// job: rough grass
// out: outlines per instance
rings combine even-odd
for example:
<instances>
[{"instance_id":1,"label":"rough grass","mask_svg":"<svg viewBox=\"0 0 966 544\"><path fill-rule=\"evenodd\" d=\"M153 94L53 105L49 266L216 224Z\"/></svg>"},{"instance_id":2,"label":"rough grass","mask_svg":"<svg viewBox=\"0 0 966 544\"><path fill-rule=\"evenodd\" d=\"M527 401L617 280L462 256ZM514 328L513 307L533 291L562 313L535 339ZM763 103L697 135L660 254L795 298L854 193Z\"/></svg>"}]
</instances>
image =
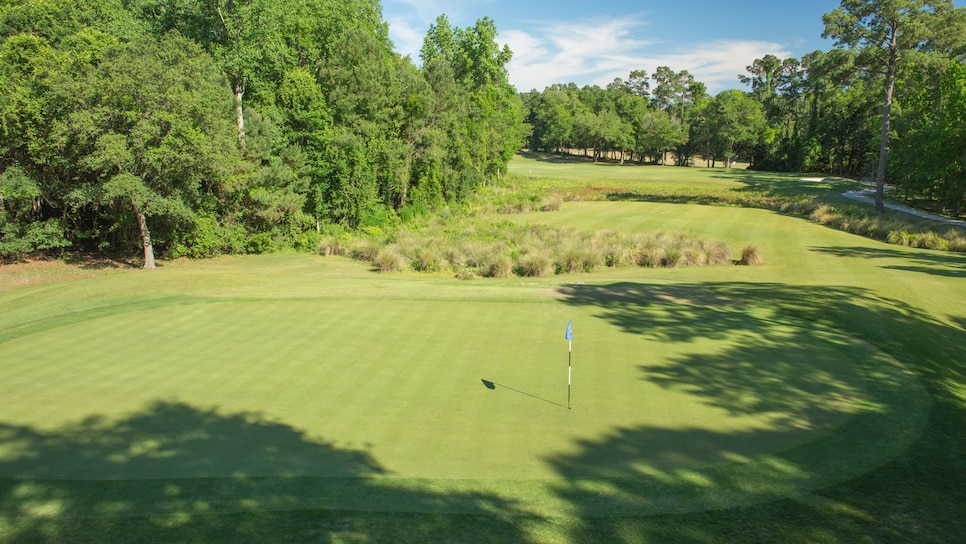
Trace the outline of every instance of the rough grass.
<instances>
[{"instance_id":1,"label":"rough grass","mask_svg":"<svg viewBox=\"0 0 966 544\"><path fill-rule=\"evenodd\" d=\"M791 214L806 215L814 222L847 232L897 245L943 251L966 252L966 245L963 241L966 235L962 229L946 227L943 232L937 232L932 222L921 222L918 226L904 220L902 214L889 212L881 216L867 209L860 209L854 206L838 207L812 200L785 202L780 207L780 211Z\"/></svg>"},{"instance_id":2,"label":"rough grass","mask_svg":"<svg viewBox=\"0 0 966 544\"><path fill-rule=\"evenodd\" d=\"M435 273L451 273L464 278L486 277L503 278L514 276L542 276L553 274L589 273L605 268L618 268L631 266L664 267L721 265L730 263L730 250L726 242L701 240L688 233L667 233L663 232L630 234L609 230L590 232L567 227L551 227L539 224L522 224L484 218L465 218L432 221L416 228L402 230L392 236L364 236L348 242L350 256L361 261L373 262L380 271L388 273L406 270ZM323 255L334 255L327 245L317 253Z\"/></svg>"}]
</instances>

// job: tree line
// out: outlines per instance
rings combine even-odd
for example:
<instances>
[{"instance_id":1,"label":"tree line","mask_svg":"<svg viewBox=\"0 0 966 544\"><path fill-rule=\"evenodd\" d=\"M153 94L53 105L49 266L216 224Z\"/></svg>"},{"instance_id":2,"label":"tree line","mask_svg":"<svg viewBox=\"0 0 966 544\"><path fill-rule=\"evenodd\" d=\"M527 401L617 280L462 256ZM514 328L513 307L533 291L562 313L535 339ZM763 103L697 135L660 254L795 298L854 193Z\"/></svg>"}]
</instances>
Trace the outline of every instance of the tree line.
<instances>
[{"instance_id":1,"label":"tree line","mask_svg":"<svg viewBox=\"0 0 966 544\"><path fill-rule=\"evenodd\" d=\"M0 233L0 258L65 247L86 251L143 248L146 267L154 267L155 248L171 256L258 252L289 247L313 249L323 233L344 228L377 227L468 197L475 189L504 174L507 163L527 135L522 101L508 81L506 67L512 53L496 44L496 24L487 17L466 28L454 28L442 15L426 35L421 66L395 52L377 0L19 0L0 0Z\"/></svg>"},{"instance_id":2,"label":"tree line","mask_svg":"<svg viewBox=\"0 0 966 544\"><path fill-rule=\"evenodd\" d=\"M712 97L690 73L660 66L652 74L640 69L603 87L559 84L523 95L533 130L527 146L541 151L592 154L596 161L605 156L617 161L666 162L670 156L677 165L694 165L700 157L708 167L742 158L758 169L797 172L820 172L876 180L879 210L886 177L904 198L929 198L956 216L966 205L966 12L948 0L843 0L840 7L824 16L825 37L834 39L838 47L784 60L770 54L755 60L739 78L750 90L725 90Z\"/></svg>"},{"instance_id":3,"label":"tree line","mask_svg":"<svg viewBox=\"0 0 966 544\"><path fill-rule=\"evenodd\" d=\"M507 80L512 51L498 45L496 24L487 17L466 28L453 27L443 15L426 32L419 65L395 52L377 0L0 0L0 259L60 248L84 251L143 249L146 266L153 266L155 245L167 256L195 256L316 247L322 236L343 229L380 228L470 197L476 189L502 176L512 155L523 146L551 152L574 152L621 161L716 165L743 159L760 169L822 172L877 179L879 207L886 177L905 198L929 198L956 214L966 203L966 15L949 0L842 0L840 7L824 16L825 33L838 47L787 60L768 55L753 62L739 78L750 90L725 90L713 97L690 73L665 67L634 71L604 87L561 84L519 95Z\"/></svg>"}]
</instances>

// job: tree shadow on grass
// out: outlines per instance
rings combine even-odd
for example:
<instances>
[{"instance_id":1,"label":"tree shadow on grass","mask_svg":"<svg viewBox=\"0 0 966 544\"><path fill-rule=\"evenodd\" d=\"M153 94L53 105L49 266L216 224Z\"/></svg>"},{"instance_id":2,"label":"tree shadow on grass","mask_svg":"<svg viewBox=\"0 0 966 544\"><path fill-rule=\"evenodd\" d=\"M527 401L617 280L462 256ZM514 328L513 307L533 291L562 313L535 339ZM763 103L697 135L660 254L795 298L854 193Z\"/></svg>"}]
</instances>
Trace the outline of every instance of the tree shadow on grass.
<instances>
[{"instance_id":1,"label":"tree shadow on grass","mask_svg":"<svg viewBox=\"0 0 966 544\"><path fill-rule=\"evenodd\" d=\"M758 194L781 201L809 199L814 198L833 201L841 199L841 192L867 187L863 183L845 178L831 176L825 177L823 181L803 181L803 176L798 174L758 171L735 171L716 175L713 177L741 183L745 186L735 190L740 193L747 193Z\"/></svg>"},{"instance_id":2,"label":"tree shadow on grass","mask_svg":"<svg viewBox=\"0 0 966 544\"><path fill-rule=\"evenodd\" d=\"M121 419L89 418L53 431L0 423L0 541L12 543L78 541L225 541L334 541L341 540L390 541L421 534L425 540L447 539L459 533L457 523L468 518L490 529L489 541L522 541L525 537L506 518L526 514L502 498L475 492L441 494L389 484L378 478L388 472L367 451L338 445L303 434L299 430L253 413L225 414L176 402L157 402ZM458 512L454 515L438 515L439 511Z\"/></svg>"},{"instance_id":3,"label":"tree shadow on grass","mask_svg":"<svg viewBox=\"0 0 966 544\"><path fill-rule=\"evenodd\" d=\"M560 486L557 492L577 509L584 522L570 535L572 541L789 542L830 541L948 542L964 535L966 498L960 484L966 480L966 348L963 338L965 317L950 316L953 326L902 302L861 288L797 286L778 284L712 283L673 286L621 283L597 286L573 285L561 289L565 303L595 308L597 316L624 331L657 341L686 343L703 338L714 339L737 334L742 340L714 354L686 354L641 370L644 378L667 388L685 391L701 402L737 413L783 413L799 419L776 420L774 428L729 432L724 430L623 428L603 438L581 442L576 452L546 460L562 475L574 475L606 457L611 480ZM882 350L882 358L858 357L868 350L855 351L855 364L866 375L865 407L818 438L749 463L742 460L749 443L795 435L797 424L818 424L844 409L854 386L821 371L804 372L796 366L811 363L806 357L787 355L810 346L816 338L848 353L866 343ZM689 505L679 516L615 517L604 514L651 508L671 512L674 504ZM709 469L661 471L682 459L717 464ZM784 363L751 368L742 362L776 360ZM931 397L909 393L921 384ZM844 345L836 331L859 341ZM904 364L882 373L892 359ZM825 397L844 397L828 404Z\"/></svg>"},{"instance_id":4,"label":"tree shadow on grass","mask_svg":"<svg viewBox=\"0 0 966 544\"><path fill-rule=\"evenodd\" d=\"M809 249L814 251L846 258L875 259L879 260L892 259L908 264L885 264L883 268L895 270L902 270L940 276L959 278L966 278L966 255L940 251L918 250L904 250L876 247L814 247Z\"/></svg>"}]
</instances>

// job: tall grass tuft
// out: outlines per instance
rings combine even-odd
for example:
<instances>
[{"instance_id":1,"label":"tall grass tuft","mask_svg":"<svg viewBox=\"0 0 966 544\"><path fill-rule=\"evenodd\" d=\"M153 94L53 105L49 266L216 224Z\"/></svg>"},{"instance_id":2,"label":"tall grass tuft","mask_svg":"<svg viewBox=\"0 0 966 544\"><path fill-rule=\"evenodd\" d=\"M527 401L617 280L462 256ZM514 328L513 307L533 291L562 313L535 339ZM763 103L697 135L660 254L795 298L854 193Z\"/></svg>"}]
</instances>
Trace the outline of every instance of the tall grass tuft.
<instances>
[{"instance_id":1,"label":"tall grass tuft","mask_svg":"<svg viewBox=\"0 0 966 544\"><path fill-rule=\"evenodd\" d=\"M514 263L513 259L508 255L503 253L497 253L490 256L489 262L485 267L483 276L495 278L507 278L513 276Z\"/></svg>"},{"instance_id":2,"label":"tall grass tuft","mask_svg":"<svg viewBox=\"0 0 966 544\"><path fill-rule=\"evenodd\" d=\"M575 273L590 272L605 267L637 266L658 267L697 266L729 263L730 251L726 243L702 241L688 234L659 233L631 235L610 231L587 233L571 228L557 228L545 225L520 225L507 221L487 221L453 217L432 220L415 228L411 226L379 235L360 236L344 246L347 254L356 259L372 262L384 273L410 268L415 271L432 273L451 272L462 278L528 276L544 276L556 273ZM336 254L335 242L326 244L325 254Z\"/></svg>"},{"instance_id":3,"label":"tall grass tuft","mask_svg":"<svg viewBox=\"0 0 966 544\"><path fill-rule=\"evenodd\" d=\"M374 262L380 271L384 273L398 272L404 270L407 264L406 259L399 247L395 245L387 245L380 250L374 259Z\"/></svg>"},{"instance_id":4,"label":"tall grass tuft","mask_svg":"<svg viewBox=\"0 0 966 544\"><path fill-rule=\"evenodd\" d=\"M758 248L753 245L747 245L742 250L742 255L739 264L749 266L757 266L763 264L763 258Z\"/></svg>"},{"instance_id":5,"label":"tall grass tuft","mask_svg":"<svg viewBox=\"0 0 966 544\"><path fill-rule=\"evenodd\" d=\"M323 256L340 256L348 254L348 249L342 239L337 235L332 234L322 237L317 248L316 253Z\"/></svg>"},{"instance_id":6,"label":"tall grass tuft","mask_svg":"<svg viewBox=\"0 0 966 544\"><path fill-rule=\"evenodd\" d=\"M824 225L832 224L835 220L835 211L831 206L825 205L820 205L810 213L810 218L811 220Z\"/></svg>"},{"instance_id":7,"label":"tall grass tuft","mask_svg":"<svg viewBox=\"0 0 966 544\"><path fill-rule=\"evenodd\" d=\"M353 240L349 248L349 254L353 259L368 262L373 262L382 248L384 247L384 243L373 238L368 237Z\"/></svg>"},{"instance_id":8,"label":"tall grass tuft","mask_svg":"<svg viewBox=\"0 0 966 544\"><path fill-rule=\"evenodd\" d=\"M707 243L708 264L717 265L727 264L731 263L731 251L726 243L717 241Z\"/></svg>"},{"instance_id":9,"label":"tall grass tuft","mask_svg":"<svg viewBox=\"0 0 966 544\"><path fill-rule=\"evenodd\" d=\"M945 236L949 244L949 251L961 253L966 253L966 236L954 230L950 230Z\"/></svg>"},{"instance_id":10,"label":"tall grass tuft","mask_svg":"<svg viewBox=\"0 0 966 544\"><path fill-rule=\"evenodd\" d=\"M550 256L542 251L532 251L519 258L516 268L516 272L521 276L528 277L538 277L552 275L554 272L554 263Z\"/></svg>"}]
</instances>

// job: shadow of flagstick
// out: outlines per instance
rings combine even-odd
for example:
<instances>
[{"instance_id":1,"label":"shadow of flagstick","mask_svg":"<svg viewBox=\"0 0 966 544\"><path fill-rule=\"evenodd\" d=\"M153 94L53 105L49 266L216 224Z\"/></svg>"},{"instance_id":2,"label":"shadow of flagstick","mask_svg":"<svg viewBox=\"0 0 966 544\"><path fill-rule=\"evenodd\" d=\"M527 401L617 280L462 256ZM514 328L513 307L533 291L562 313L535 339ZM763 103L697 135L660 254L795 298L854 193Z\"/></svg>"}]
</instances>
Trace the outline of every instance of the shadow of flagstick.
<instances>
[{"instance_id":1,"label":"shadow of flagstick","mask_svg":"<svg viewBox=\"0 0 966 544\"><path fill-rule=\"evenodd\" d=\"M562 408L566 408L566 406L562 404L519 390L511 387L496 383L482 378L483 385L489 389L494 390L498 387L505 389L530 397Z\"/></svg>"}]
</instances>

